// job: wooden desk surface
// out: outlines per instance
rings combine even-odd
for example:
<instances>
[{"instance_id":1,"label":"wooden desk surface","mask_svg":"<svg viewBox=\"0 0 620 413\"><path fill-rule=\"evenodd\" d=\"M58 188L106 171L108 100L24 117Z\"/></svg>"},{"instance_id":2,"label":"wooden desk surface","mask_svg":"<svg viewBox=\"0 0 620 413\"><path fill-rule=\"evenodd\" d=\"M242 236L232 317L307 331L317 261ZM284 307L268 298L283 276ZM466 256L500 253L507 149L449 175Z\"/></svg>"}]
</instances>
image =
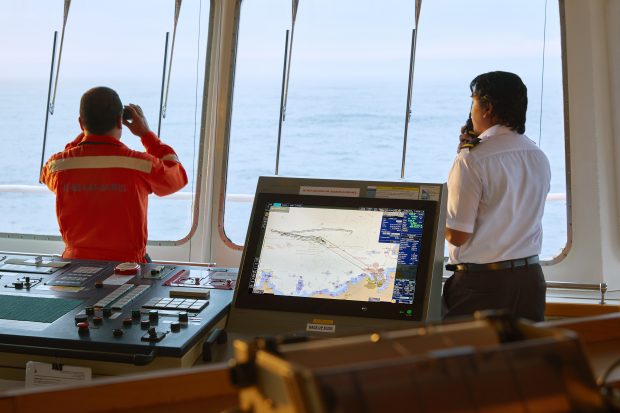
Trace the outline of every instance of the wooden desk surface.
<instances>
[{"instance_id":1,"label":"wooden desk surface","mask_svg":"<svg viewBox=\"0 0 620 413\"><path fill-rule=\"evenodd\" d=\"M579 337L585 352L590 362L594 376L598 379L612 363L620 359L620 313L616 312L595 316L575 318L569 318L538 323L536 326L554 328L562 328L574 331ZM608 382L620 387L620 369L617 369L609 376Z\"/></svg>"}]
</instances>

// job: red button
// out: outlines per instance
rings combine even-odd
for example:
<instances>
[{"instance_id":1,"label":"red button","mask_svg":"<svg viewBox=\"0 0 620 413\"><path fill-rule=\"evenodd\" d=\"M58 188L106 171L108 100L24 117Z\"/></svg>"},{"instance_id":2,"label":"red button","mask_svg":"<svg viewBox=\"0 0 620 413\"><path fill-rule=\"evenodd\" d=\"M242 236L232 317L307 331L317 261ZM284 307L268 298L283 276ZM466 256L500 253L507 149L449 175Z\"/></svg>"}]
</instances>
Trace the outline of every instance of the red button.
<instances>
[{"instance_id":1,"label":"red button","mask_svg":"<svg viewBox=\"0 0 620 413\"><path fill-rule=\"evenodd\" d=\"M140 271L140 266L138 263L132 262L126 262L117 265L114 270L114 273L118 275L135 275L139 273Z\"/></svg>"},{"instance_id":2,"label":"red button","mask_svg":"<svg viewBox=\"0 0 620 413\"><path fill-rule=\"evenodd\" d=\"M80 335L89 334L89 323L87 322L79 322L81 323L77 323L78 331L78 332Z\"/></svg>"}]
</instances>

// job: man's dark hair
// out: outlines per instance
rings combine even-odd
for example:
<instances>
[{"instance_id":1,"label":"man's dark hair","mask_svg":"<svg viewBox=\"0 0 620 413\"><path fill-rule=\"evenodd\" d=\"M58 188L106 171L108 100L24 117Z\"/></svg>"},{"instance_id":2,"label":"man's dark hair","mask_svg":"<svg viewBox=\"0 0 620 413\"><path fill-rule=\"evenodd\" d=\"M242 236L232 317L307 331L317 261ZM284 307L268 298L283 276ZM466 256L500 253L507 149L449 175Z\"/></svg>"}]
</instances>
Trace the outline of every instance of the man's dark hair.
<instances>
[{"instance_id":1,"label":"man's dark hair","mask_svg":"<svg viewBox=\"0 0 620 413\"><path fill-rule=\"evenodd\" d=\"M119 95L112 89L107 87L96 87L85 92L80 101L80 116L84 128L90 133L99 135L104 134L114 128L119 118L122 114L123 108Z\"/></svg>"},{"instance_id":2,"label":"man's dark hair","mask_svg":"<svg viewBox=\"0 0 620 413\"><path fill-rule=\"evenodd\" d=\"M477 96L485 108L490 102L493 107L493 116L502 124L521 134L525 132L526 113L528 101L527 96L527 89L520 77L513 73L500 71L495 71L479 75L472 80L470 84L470 89L473 96Z\"/></svg>"}]
</instances>

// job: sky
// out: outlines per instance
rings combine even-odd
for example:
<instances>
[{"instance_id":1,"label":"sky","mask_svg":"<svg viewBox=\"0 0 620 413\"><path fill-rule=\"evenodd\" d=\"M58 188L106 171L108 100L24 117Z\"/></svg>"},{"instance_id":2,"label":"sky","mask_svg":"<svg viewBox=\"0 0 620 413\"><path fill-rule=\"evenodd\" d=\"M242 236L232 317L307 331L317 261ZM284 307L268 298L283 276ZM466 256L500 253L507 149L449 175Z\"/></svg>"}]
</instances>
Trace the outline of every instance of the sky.
<instances>
[{"instance_id":1,"label":"sky","mask_svg":"<svg viewBox=\"0 0 620 413\"><path fill-rule=\"evenodd\" d=\"M68 77L91 76L114 71L127 71L138 72L144 77L161 77L166 32L173 33L174 11L174 0L142 0L138 1L108 0L104 1L72 0L66 27L61 66L62 75ZM2 56L2 70L0 76L35 77L49 77L54 31L58 31L58 48L60 44L63 22L64 0L5 0L0 18L1 47L5 51ZM196 55L199 1L185 0L180 16L175 51L175 63ZM203 19L202 36L207 34L209 0L203 0Z\"/></svg>"},{"instance_id":2,"label":"sky","mask_svg":"<svg viewBox=\"0 0 620 413\"><path fill-rule=\"evenodd\" d=\"M357 77L400 74L407 69L410 53L411 31L414 27L414 0L300 0L295 28L293 58L296 76ZM468 78L492 65L504 64L521 72L539 72L543 46L545 1L539 0L514 0L501 2L496 0L423 0L417 36L416 62L438 77L455 71L454 64ZM71 77L100 75L115 70L140 73L141 78L154 80L161 76L165 34L173 30L174 0L107 0L103 2L88 0L72 0L68 19L61 66L62 76ZM62 30L64 0L4 0L0 16L1 78L48 78L54 32ZM239 59L252 68L252 74L258 76L280 76L286 29L291 29L291 2L283 0L243 0L239 42ZM210 0L185 0L180 14L174 61L176 67L195 66L195 56L199 39L204 54ZM547 4L546 54L551 57L560 53L558 5L552 0Z\"/></svg>"}]
</instances>

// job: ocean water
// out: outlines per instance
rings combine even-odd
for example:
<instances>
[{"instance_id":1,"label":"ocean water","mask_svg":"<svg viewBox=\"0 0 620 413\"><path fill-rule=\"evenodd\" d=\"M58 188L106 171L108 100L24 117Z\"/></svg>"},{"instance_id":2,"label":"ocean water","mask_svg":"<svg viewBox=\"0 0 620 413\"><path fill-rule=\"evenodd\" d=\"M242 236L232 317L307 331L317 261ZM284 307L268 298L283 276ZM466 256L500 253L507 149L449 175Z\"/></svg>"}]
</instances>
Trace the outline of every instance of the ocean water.
<instances>
[{"instance_id":1,"label":"ocean water","mask_svg":"<svg viewBox=\"0 0 620 413\"><path fill-rule=\"evenodd\" d=\"M405 116L406 88L387 80L371 82L357 80L333 82L291 84L286 119L283 128L279 168L280 175L334 178L400 180ZM415 86L407 147L405 180L421 182L445 182L454 157L460 128L467 116L470 100L467 82L418 82ZM275 174L280 89L270 84L240 81L236 86L231 127L227 192L231 194L253 194L258 176ZM1 185L37 185L41 154L47 85L44 79L34 82L0 81L0 132L3 143ZM561 89L547 86L543 96L543 119L540 123L540 91L530 86L530 102L526 135L541 145L552 165L552 193L565 194L564 140ZM176 149L189 174L191 183L182 191L192 192L196 181L197 155L199 144L200 116L195 83L175 88L169 102L167 116L162 123L161 138ZM34 193L0 192L1 232L58 235L52 193L44 191ZM90 86L87 79L64 83L58 97L55 114L50 117L45 158L58 151L78 133L77 114L80 94ZM178 240L186 236L191 226L192 201L189 195L183 199L151 198L149 210L149 238L155 240ZM566 245L566 201L549 201L545 209L543 257L553 257ZM124 101L138 103L143 107L152 129L157 130L159 90L150 84L110 84L118 91ZM228 201L225 206L225 230L228 237L239 245L244 242L251 204ZM122 141L138 150L141 146L136 138L127 132Z\"/></svg>"},{"instance_id":2,"label":"ocean water","mask_svg":"<svg viewBox=\"0 0 620 413\"><path fill-rule=\"evenodd\" d=\"M364 83L342 81L322 84L302 84L290 91L281 141L279 175L400 181L406 104L406 88L390 82ZM455 155L459 131L467 116L470 103L468 82L428 82L415 83L406 152L405 180L417 182L445 182ZM232 124L228 184L229 193L253 193L257 176L274 174L280 96L277 90L240 84L239 90L251 91L236 97ZM564 138L561 91L559 84L554 88L547 84L543 94L543 114L541 122L540 89L529 87L530 100L526 134L541 146L550 160L552 171L551 194L565 194ZM561 199L547 202L543 221L544 237L542 257L556 256L566 244L566 202ZM225 223L228 237L241 244L245 238L245 228L234 224L250 214L251 205L229 203L226 208Z\"/></svg>"}]
</instances>

